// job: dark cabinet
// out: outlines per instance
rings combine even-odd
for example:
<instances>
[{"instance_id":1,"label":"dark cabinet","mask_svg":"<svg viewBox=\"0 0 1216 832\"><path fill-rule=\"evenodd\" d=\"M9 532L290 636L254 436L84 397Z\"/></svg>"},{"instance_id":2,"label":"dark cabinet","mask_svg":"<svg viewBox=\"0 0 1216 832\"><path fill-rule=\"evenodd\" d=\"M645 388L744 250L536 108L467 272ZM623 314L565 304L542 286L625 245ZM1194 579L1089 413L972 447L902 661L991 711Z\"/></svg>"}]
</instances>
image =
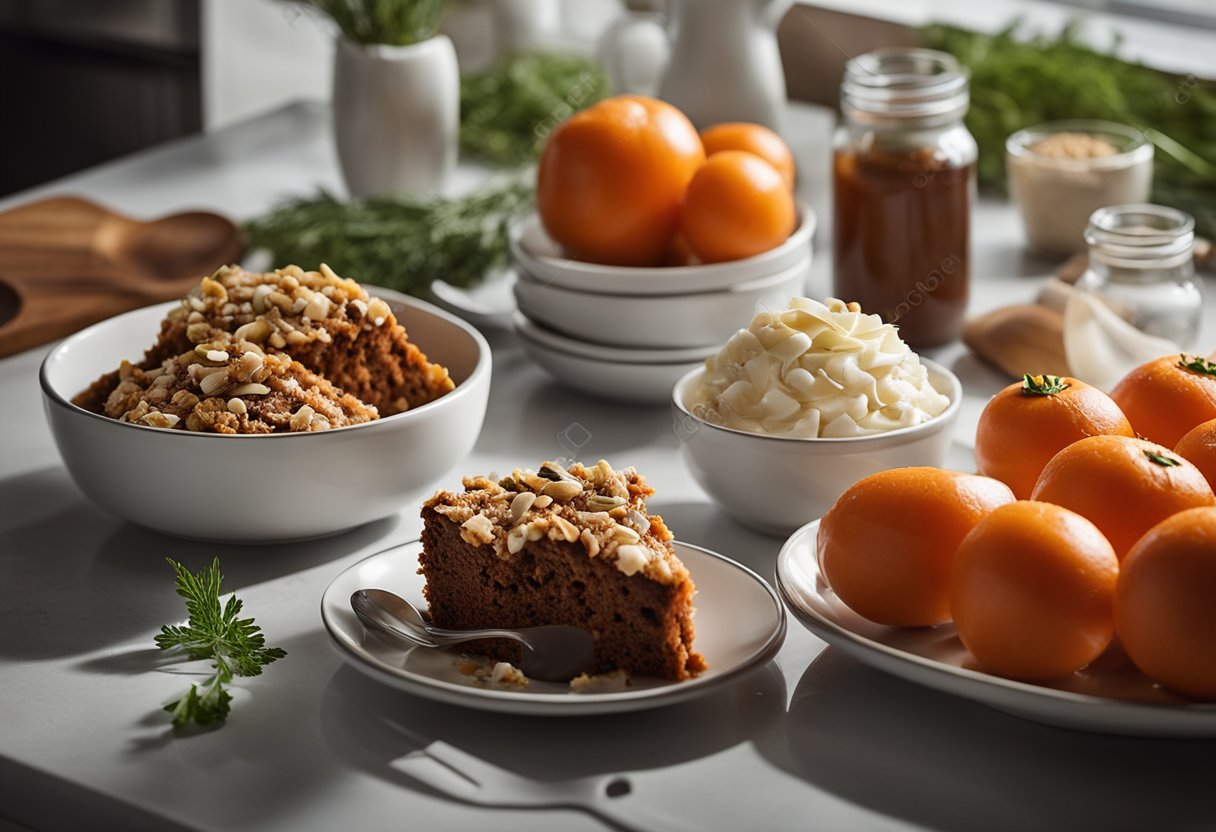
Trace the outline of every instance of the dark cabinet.
<instances>
[{"instance_id":1,"label":"dark cabinet","mask_svg":"<svg viewBox=\"0 0 1216 832\"><path fill-rule=\"evenodd\" d=\"M20 190L202 128L202 109L199 34L199 0L0 0L0 195Z\"/></svg>"}]
</instances>

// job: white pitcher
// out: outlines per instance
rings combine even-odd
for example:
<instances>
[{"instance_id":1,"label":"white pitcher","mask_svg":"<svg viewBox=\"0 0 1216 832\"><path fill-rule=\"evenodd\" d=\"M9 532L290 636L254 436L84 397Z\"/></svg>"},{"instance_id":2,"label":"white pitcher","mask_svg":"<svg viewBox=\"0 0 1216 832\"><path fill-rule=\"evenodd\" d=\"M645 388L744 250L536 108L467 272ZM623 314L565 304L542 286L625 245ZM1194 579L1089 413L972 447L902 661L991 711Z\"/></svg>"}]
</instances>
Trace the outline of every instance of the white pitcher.
<instances>
[{"instance_id":1,"label":"white pitcher","mask_svg":"<svg viewBox=\"0 0 1216 832\"><path fill-rule=\"evenodd\" d=\"M634 13L608 30L599 52L615 91L657 95L682 110L699 129L721 122L742 121L759 123L781 132L786 104L784 75L776 38L776 28L792 0L669 0L665 27L653 13ZM639 67L655 66L659 77L640 77ZM656 60L655 50L667 52ZM664 38L655 38L655 31L664 32ZM630 3L631 8L650 4Z\"/></svg>"}]
</instances>

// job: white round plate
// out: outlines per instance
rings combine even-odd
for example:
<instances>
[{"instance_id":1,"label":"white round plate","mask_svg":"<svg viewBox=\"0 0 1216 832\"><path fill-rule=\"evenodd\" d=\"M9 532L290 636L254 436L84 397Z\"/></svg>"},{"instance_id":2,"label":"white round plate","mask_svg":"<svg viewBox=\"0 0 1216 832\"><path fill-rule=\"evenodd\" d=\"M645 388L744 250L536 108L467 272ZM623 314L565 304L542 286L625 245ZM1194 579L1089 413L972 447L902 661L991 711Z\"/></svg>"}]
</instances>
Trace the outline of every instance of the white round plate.
<instances>
[{"instance_id":1,"label":"white round plate","mask_svg":"<svg viewBox=\"0 0 1216 832\"><path fill-rule=\"evenodd\" d=\"M770 661L783 643L786 630L785 610L775 592L757 574L724 556L688 544L674 542L675 552L691 572L696 585L695 646L710 666L700 676L681 682L635 676L627 688L605 692L576 693L567 684L532 681L523 690L487 685L457 670L458 654L443 650L395 646L366 633L351 609L348 598L358 589L376 587L396 592L424 610L423 577L417 574L420 541L412 541L375 554L349 567L334 579L322 596L322 619L341 656L358 670L379 681L420 696L484 710L537 715L586 715L647 709L687 700L707 693Z\"/></svg>"},{"instance_id":2,"label":"white round plate","mask_svg":"<svg viewBox=\"0 0 1216 832\"><path fill-rule=\"evenodd\" d=\"M432 280L431 291L436 304L480 328L491 328L510 329L516 304L512 291L517 276L513 269L502 269L492 273L479 285L469 288L460 288L440 279Z\"/></svg>"},{"instance_id":3,"label":"white round plate","mask_svg":"<svg viewBox=\"0 0 1216 832\"><path fill-rule=\"evenodd\" d=\"M1113 648L1086 669L1049 686L1014 681L983 672L961 644L951 623L928 628L897 628L874 624L851 611L829 587L820 573L816 552L817 520L795 531L778 555L777 576L779 592L791 611L811 632L860 661L913 682L973 700L1013 715L1056 726L1114 734L1172 737L1216 737L1216 704L1199 704L1168 693L1139 673L1119 650Z\"/></svg>"}]
</instances>

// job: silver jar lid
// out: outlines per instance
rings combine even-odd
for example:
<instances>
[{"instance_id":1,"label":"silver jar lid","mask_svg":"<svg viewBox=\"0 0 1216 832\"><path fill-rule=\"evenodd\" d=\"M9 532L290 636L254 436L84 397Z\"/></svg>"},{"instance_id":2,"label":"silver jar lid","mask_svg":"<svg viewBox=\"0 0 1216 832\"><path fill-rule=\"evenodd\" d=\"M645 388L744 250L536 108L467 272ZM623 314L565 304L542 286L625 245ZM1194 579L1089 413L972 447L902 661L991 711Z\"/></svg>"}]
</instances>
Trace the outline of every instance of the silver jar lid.
<instances>
[{"instance_id":1,"label":"silver jar lid","mask_svg":"<svg viewBox=\"0 0 1216 832\"><path fill-rule=\"evenodd\" d=\"M963 118L969 106L969 78L967 72L952 55L940 51L910 47L895 47L876 50L851 59L846 65L841 90L841 105L846 117L856 121L887 120L891 119L925 122L944 122Z\"/></svg>"}]
</instances>

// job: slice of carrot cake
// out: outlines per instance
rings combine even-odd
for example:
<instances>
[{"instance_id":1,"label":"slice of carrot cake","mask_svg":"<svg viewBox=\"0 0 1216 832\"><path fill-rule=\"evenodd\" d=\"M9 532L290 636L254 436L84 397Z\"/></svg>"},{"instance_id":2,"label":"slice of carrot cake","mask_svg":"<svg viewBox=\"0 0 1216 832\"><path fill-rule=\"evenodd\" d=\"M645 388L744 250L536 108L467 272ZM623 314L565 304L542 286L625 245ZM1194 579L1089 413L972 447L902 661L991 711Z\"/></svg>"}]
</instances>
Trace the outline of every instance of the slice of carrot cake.
<instances>
[{"instance_id":1,"label":"slice of carrot cake","mask_svg":"<svg viewBox=\"0 0 1216 832\"><path fill-rule=\"evenodd\" d=\"M180 355L165 360L157 367L145 370L124 361L118 372L118 383L103 402L102 413L114 419L156 427L228 434L254 434L315 431L362 423L377 418L376 410L351 396L283 353L264 353L257 344L235 340L221 333L215 341L201 344Z\"/></svg>"},{"instance_id":2,"label":"slice of carrot cake","mask_svg":"<svg viewBox=\"0 0 1216 832\"><path fill-rule=\"evenodd\" d=\"M591 468L577 462L568 469L548 461L536 471L518 470L498 481L483 477L465 478L463 492L437 492L422 508L424 527L419 571L426 579L424 591L435 625L455 629L571 624L591 630L596 640L594 673L622 670L680 681L703 671L706 662L693 648L693 580L671 546L672 535L659 516L647 514L644 500L654 492L633 468L615 471L603 460ZM476 651L497 659L518 663L521 647L515 642L496 640L476 643Z\"/></svg>"},{"instance_id":3,"label":"slice of carrot cake","mask_svg":"<svg viewBox=\"0 0 1216 832\"><path fill-rule=\"evenodd\" d=\"M433 363L413 344L385 301L372 297L355 281L341 278L325 265L311 273L292 265L269 273L249 272L235 266L222 268L204 279L162 320L159 337L137 368L147 371L160 367L164 361L184 355L196 347L231 340L252 343L268 354L282 354L300 363L304 368L385 417L432 401L455 387L445 368ZM75 404L100 413L120 382L118 372L108 373L74 399Z\"/></svg>"}]
</instances>

